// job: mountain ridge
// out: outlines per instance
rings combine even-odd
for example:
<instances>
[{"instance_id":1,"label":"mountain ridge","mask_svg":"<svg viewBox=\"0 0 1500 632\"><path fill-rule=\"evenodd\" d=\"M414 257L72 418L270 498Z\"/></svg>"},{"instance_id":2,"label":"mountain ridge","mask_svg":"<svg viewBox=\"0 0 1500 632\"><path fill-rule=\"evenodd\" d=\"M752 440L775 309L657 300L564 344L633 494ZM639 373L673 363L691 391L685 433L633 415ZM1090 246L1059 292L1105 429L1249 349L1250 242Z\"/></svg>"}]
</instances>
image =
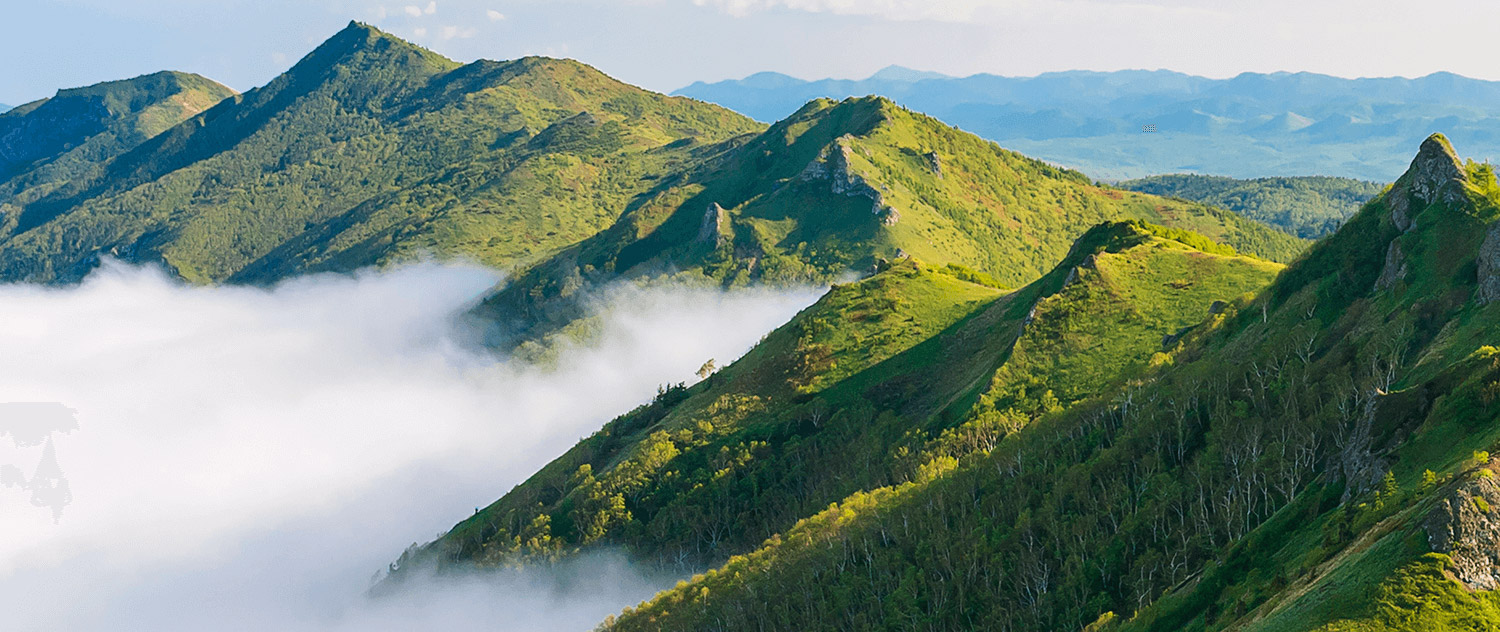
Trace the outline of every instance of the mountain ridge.
<instances>
[{"instance_id":1,"label":"mountain ridge","mask_svg":"<svg viewBox=\"0 0 1500 632\"><path fill-rule=\"evenodd\" d=\"M108 163L103 174L85 181L70 181L22 207L0 246L0 274L9 279L75 280L103 256L158 262L190 282L269 281L302 271L345 270L414 258L463 256L503 269L537 259L606 225L627 199L707 146L760 128L752 122L718 107L628 87L579 62L538 58L461 65L363 24L351 23L271 82L212 108ZM533 139L558 122L592 111L567 144Z\"/></svg>"},{"instance_id":2,"label":"mountain ridge","mask_svg":"<svg viewBox=\"0 0 1500 632\"><path fill-rule=\"evenodd\" d=\"M1106 389L1090 402L1058 406L989 449L972 453L928 480L853 495L729 562L605 623L604 629L748 629L818 621L842 627L897 629L915 624L938 629L1007 625L1023 629L1154 630L1201 629L1291 630L1466 629L1492 624L1497 615L1483 546L1499 531L1489 521L1491 449L1500 439L1500 413L1492 404L1500 367L1494 347L1494 300L1486 290L1499 273L1500 187L1489 165L1459 162L1446 139L1436 134L1423 142L1405 175L1261 291L1212 309L1209 321L1163 341L1165 357L1125 388Z\"/></svg>"},{"instance_id":3,"label":"mountain ridge","mask_svg":"<svg viewBox=\"0 0 1500 632\"><path fill-rule=\"evenodd\" d=\"M748 283L824 282L907 253L937 265L955 264L988 275L1011 288L1031 281L1055 264L1075 237L1095 222L1132 217L1199 231L1248 252L1283 261L1293 258L1303 242L1225 211L1181 201L1167 201L1094 185L1086 176L1017 154L877 97L813 101L758 136L727 149L704 168L666 183L656 194L622 216L615 225L515 277L477 309L499 326L495 337L535 337L527 328L563 326L579 317L590 288L622 278L644 280L665 275L694 282L730 286Z\"/></svg>"},{"instance_id":4,"label":"mountain ridge","mask_svg":"<svg viewBox=\"0 0 1500 632\"><path fill-rule=\"evenodd\" d=\"M410 550L397 567L419 567L424 563L504 565L600 545L625 545L649 562L675 568L743 553L844 493L931 475L922 454L937 455L938 464L1024 424L1021 418L977 418L963 412L979 398L1019 398L1017 409L1071 402L1148 364L1165 336L1177 335L1211 313L1210 306L1266 284L1281 266L1245 257L1194 233L1132 221L1103 224L1085 233L1056 268L1026 287L1009 293L967 281L962 270L905 259L889 262L873 277L837 287L738 360L694 387L666 388L652 403L623 415L428 547ZM1065 371L1077 375L1042 392L1030 380ZM1092 356L1077 353L1108 337L1111 351ZM773 504L793 490L808 497L787 501L799 511ZM1102 311L1078 310L1076 302L1111 306ZM1003 395L991 383L1023 386ZM1071 369L1057 369L1048 358L1057 358Z\"/></svg>"},{"instance_id":5,"label":"mountain ridge","mask_svg":"<svg viewBox=\"0 0 1500 632\"><path fill-rule=\"evenodd\" d=\"M988 74L906 81L856 80L803 80L782 76L777 82L698 82L674 92L722 104L759 120L776 119L812 98L879 94L1017 150L1111 180L1178 172L1224 175L1242 178L1322 174L1388 182L1400 174L1395 168L1370 163L1367 157L1403 153L1434 129L1442 128L1481 158L1500 157L1500 138L1491 131L1500 112L1494 105L1500 84L1441 72L1411 79L1398 77L1348 79L1308 72L1242 73L1229 79L1212 79L1168 71L1127 70L1110 72L1061 71L1020 78ZM1232 151L1209 152L1206 147L1228 148ZM1155 125L1154 136L1141 131Z\"/></svg>"}]
</instances>

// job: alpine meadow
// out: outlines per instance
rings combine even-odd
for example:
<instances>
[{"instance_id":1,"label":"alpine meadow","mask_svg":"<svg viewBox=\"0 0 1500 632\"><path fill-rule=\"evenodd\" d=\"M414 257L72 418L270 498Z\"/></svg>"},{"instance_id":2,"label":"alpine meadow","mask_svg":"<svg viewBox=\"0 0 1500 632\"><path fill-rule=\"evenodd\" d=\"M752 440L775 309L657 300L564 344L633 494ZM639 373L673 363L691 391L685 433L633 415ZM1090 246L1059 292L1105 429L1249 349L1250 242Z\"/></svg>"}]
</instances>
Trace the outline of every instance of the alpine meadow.
<instances>
[{"instance_id":1,"label":"alpine meadow","mask_svg":"<svg viewBox=\"0 0 1500 632\"><path fill-rule=\"evenodd\" d=\"M1306 8L1307 25L1251 7L1203 3L731 2L447 2L365 7L329 0L270 5L45 1L23 9L1 90L0 135L0 527L0 617L19 630L382 630L1306 632L1500 630L1500 183L1493 165L1500 77L1474 78L1472 27L1500 13L1458 0L1450 51L1404 40L1352 53L1418 18L1394 7Z\"/></svg>"}]
</instances>

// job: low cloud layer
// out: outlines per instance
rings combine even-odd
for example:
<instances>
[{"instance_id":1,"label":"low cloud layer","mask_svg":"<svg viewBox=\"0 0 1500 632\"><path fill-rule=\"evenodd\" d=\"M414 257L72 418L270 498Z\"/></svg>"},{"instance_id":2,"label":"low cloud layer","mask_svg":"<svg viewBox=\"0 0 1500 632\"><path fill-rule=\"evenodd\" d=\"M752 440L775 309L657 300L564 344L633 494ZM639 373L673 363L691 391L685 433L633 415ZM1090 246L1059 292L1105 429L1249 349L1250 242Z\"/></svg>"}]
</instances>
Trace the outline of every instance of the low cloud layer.
<instances>
[{"instance_id":1,"label":"low cloud layer","mask_svg":"<svg viewBox=\"0 0 1500 632\"><path fill-rule=\"evenodd\" d=\"M817 297L815 292L616 291L609 299L601 345L565 351L549 370L498 360L463 346L453 318L496 280L490 271L428 264L384 273L303 278L272 289L182 287L155 270L109 265L75 288L0 287L0 402L57 402L76 412L77 428L23 444L0 435L0 464L29 477L51 448L72 496L65 507L38 507L22 488L0 486L0 601L7 628L64 630L175 629L257 630L422 629L452 626L497 630L586 629L605 615L650 595L671 578L642 578L618 557L594 556L560 572L506 574L449 580L379 604L362 598L373 574L413 542L425 541L492 500L615 415L649 399L663 382L689 381L705 359L730 360Z\"/></svg>"}]
</instances>

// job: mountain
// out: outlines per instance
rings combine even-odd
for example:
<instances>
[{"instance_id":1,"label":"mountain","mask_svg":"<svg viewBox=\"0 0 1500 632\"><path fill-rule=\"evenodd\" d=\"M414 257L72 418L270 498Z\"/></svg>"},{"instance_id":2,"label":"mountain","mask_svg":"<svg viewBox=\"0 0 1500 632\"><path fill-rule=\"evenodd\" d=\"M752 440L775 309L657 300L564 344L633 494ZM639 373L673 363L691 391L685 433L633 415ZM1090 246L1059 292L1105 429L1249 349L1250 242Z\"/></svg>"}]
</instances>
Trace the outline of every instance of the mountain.
<instances>
[{"instance_id":1,"label":"mountain","mask_svg":"<svg viewBox=\"0 0 1500 632\"><path fill-rule=\"evenodd\" d=\"M6 206L23 205L72 180L92 177L103 163L138 146L150 138L236 94L230 89L198 75L174 72L161 72L136 78L59 91L55 96L17 107L0 114L0 208L7 222L12 213Z\"/></svg>"},{"instance_id":2,"label":"mountain","mask_svg":"<svg viewBox=\"0 0 1500 632\"><path fill-rule=\"evenodd\" d=\"M1172 305L1161 292L1192 292L1196 284L1159 283L1162 265L1094 256L1059 292L1040 301L1009 357L940 439L909 451L916 473L854 494L769 536L750 553L739 555L605 624L611 630L850 628L866 629L1307 630L1472 630L1500 624L1494 544L1500 536L1493 503L1500 501L1490 450L1500 438L1500 352L1490 345L1500 331L1500 187L1489 164L1460 161L1445 137L1428 137L1404 176L1262 289L1208 308L1207 318L1165 337L1156 352L1109 338L1109 345L1088 344L1090 330L1113 333L1107 314L1136 305ZM632 429L663 440L633 450L631 480L690 480L693 432L667 422ZM860 423L823 460L799 460L798 481L814 481L822 463L865 450ZM913 346L965 346L959 326ZM651 485L623 488L627 510L634 497L662 503ZM607 534L624 540L656 534L647 523ZM737 481L742 467L732 458L711 463ZM691 389L684 403L711 392L715 379ZM904 426L920 438L933 437L921 422ZM469 533L486 522L476 517L454 533ZM748 449L752 465L773 448ZM781 428L805 428L785 414ZM1134 363L1109 357L1123 347ZM769 506L796 501L763 496ZM1130 257L1137 246L1106 253Z\"/></svg>"},{"instance_id":3,"label":"mountain","mask_svg":"<svg viewBox=\"0 0 1500 632\"><path fill-rule=\"evenodd\" d=\"M654 187L657 180L722 141L762 129L760 125L721 108L683 98L667 97L622 84L578 62L541 58L462 65L361 24L353 22L270 83L218 104L136 146L85 178L74 178L7 208L0 229L0 279L63 282L81 277L102 255L161 263L189 282L268 281L307 271L342 270L421 257L464 257L504 269L524 265L609 226L631 198ZM25 105L5 118L31 110Z\"/></svg>"},{"instance_id":4,"label":"mountain","mask_svg":"<svg viewBox=\"0 0 1500 632\"><path fill-rule=\"evenodd\" d=\"M1167 197L1175 197L1220 207L1281 229L1286 232L1307 239L1315 239L1333 232L1366 202L1382 191L1384 185L1354 179L1317 176L1260 178L1245 180L1216 176L1173 174L1119 182L1120 188Z\"/></svg>"},{"instance_id":5,"label":"mountain","mask_svg":"<svg viewBox=\"0 0 1500 632\"><path fill-rule=\"evenodd\" d=\"M3 113L14 108L6 104L0 103L0 113Z\"/></svg>"},{"instance_id":6,"label":"mountain","mask_svg":"<svg viewBox=\"0 0 1500 632\"><path fill-rule=\"evenodd\" d=\"M1073 241L1092 225L1109 220L1139 219L1196 231L1246 252L1275 261L1290 261L1306 243L1234 214L1199 204L1163 199L1094 184L1083 175L1022 156L881 98L853 98L842 101L815 100L755 137L727 144L700 166L662 180L650 194L637 199L613 226L520 273L477 310L499 326L497 337L543 334L577 320L591 289L621 279L648 280L665 276L723 286L825 282L906 254L939 267L954 264L992 278L1005 287L1017 287L1038 279L1062 258Z\"/></svg>"},{"instance_id":7,"label":"mountain","mask_svg":"<svg viewBox=\"0 0 1500 632\"><path fill-rule=\"evenodd\" d=\"M839 285L736 362L695 385L666 387L653 401L613 421L435 543L408 553L402 567L433 559L444 565L500 565L559 556L602 544L622 546L646 562L683 572L757 549L839 499L890 485L909 486L943 476L963 458L992 447L1039 416L1089 400L1097 390L1120 388L1160 364L1181 337L1225 309L1218 306L1266 286L1282 266L1243 255L1194 233L1133 220L1101 225L1086 232L1053 270L1015 292L973 282L964 269L904 258L883 264L881 272L861 281Z\"/></svg>"},{"instance_id":8,"label":"mountain","mask_svg":"<svg viewBox=\"0 0 1500 632\"><path fill-rule=\"evenodd\" d=\"M877 94L1023 153L1083 171L1096 178L1115 180L1167 173L1201 173L1246 178L1294 175L1339 176L1385 182L1400 175L1398 165L1387 165L1374 157L1400 155L1434 129L1441 128L1481 159L1500 158L1500 84L1440 72L1414 79L1382 78L1346 79L1311 73L1245 73L1229 79L1210 79L1166 71L1054 72L1025 78L982 74L959 78L900 70L860 80L803 80L765 72L739 81L693 84L675 92L729 107L759 120L774 121L790 114L808 100Z\"/></svg>"}]
</instances>

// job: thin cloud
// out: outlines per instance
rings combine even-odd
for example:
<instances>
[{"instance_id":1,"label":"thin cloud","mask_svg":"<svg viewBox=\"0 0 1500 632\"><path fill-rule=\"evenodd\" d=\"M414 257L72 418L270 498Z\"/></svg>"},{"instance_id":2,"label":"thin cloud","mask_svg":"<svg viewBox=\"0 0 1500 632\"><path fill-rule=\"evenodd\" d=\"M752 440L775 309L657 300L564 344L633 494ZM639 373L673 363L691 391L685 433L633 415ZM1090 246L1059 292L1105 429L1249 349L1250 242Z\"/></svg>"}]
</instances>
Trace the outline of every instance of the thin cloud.
<instances>
[{"instance_id":1,"label":"thin cloud","mask_svg":"<svg viewBox=\"0 0 1500 632\"><path fill-rule=\"evenodd\" d=\"M442 40L461 39L472 38L477 34L477 30L473 28L465 28L449 25L451 26L444 26L441 31L440 36Z\"/></svg>"}]
</instances>

